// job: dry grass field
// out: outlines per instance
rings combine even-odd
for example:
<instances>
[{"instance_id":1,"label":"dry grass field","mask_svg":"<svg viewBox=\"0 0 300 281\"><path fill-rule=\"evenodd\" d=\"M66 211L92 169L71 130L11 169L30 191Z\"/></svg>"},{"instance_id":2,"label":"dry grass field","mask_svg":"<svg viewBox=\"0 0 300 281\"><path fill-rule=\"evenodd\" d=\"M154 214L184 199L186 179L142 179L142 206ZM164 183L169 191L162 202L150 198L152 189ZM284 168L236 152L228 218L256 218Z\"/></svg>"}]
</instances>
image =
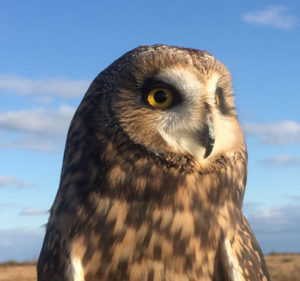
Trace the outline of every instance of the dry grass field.
<instances>
[{"instance_id":1,"label":"dry grass field","mask_svg":"<svg viewBox=\"0 0 300 281\"><path fill-rule=\"evenodd\" d=\"M269 270L271 277L271 281L300 281L300 255L294 254L271 254L266 256L266 260ZM12 261L6 263L0 264L0 281L36 281L35 263L31 262L17 263Z\"/></svg>"},{"instance_id":2,"label":"dry grass field","mask_svg":"<svg viewBox=\"0 0 300 281\"><path fill-rule=\"evenodd\" d=\"M35 266L36 266L35 262L29 262L17 263L13 261L11 261L4 263L0 264L0 281L36 281L36 271Z\"/></svg>"},{"instance_id":3,"label":"dry grass field","mask_svg":"<svg viewBox=\"0 0 300 281\"><path fill-rule=\"evenodd\" d=\"M265 256L266 261L269 271L271 277L271 281L300 281L300 255L298 254L271 254Z\"/></svg>"}]
</instances>

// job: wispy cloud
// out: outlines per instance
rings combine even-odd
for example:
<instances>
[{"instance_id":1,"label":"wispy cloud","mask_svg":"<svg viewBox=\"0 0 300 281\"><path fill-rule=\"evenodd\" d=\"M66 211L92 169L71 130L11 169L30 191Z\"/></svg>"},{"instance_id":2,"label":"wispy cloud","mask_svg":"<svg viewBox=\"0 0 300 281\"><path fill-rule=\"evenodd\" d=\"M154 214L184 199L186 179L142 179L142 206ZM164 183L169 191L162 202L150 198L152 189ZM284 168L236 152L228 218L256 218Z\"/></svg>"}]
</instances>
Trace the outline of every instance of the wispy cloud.
<instances>
[{"instance_id":1,"label":"wispy cloud","mask_svg":"<svg viewBox=\"0 0 300 281\"><path fill-rule=\"evenodd\" d=\"M300 166L300 157L296 157L288 155L279 155L271 158L267 158L262 160L262 163L266 165L278 167L293 166Z\"/></svg>"},{"instance_id":2,"label":"wispy cloud","mask_svg":"<svg viewBox=\"0 0 300 281\"><path fill-rule=\"evenodd\" d=\"M300 215L300 206L299 202L295 201L288 204L279 206L265 207L259 204L246 203L244 206L244 211L248 220L260 243L260 245L265 253L267 253L273 250L280 252L300 252L300 249L298 241L300 240L300 225L296 223L299 219Z\"/></svg>"},{"instance_id":3,"label":"wispy cloud","mask_svg":"<svg viewBox=\"0 0 300 281\"><path fill-rule=\"evenodd\" d=\"M21 215L32 216L36 216L47 215L47 211L42 210L34 208L28 207L26 207L26 209L25 207L21 213Z\"/></svg>"},{"instance_id":4,"label":"wispy cloud","mask_svg":"<svg viewBox=\"0 0 300 281\"><path fill-rule=\"evenodd\" d=\"M296 202L300 203L300 195L287 195L286 198L293 201L298 201Z\"/></svg>"},{"instance_id":5,"label":"wispy cloud","mask_svg":"<svg viewBox=\"0 0 300 281\"><path fill-rule=\"evenodd\" d=\"M19 149L26 149L51 152L56 151L63 146L69 125L75 111L75 108L68 106L60 106L59 108L53 109L38 108L30 110L10 111L0 113L0 132L2 132L2 136L0 140L0 146L8 148Z\"/></svg>"},{"instance_id":6,"label":"wispy cloud","mask_svg":"<svg viewBox=\"0 0 300 281\"><path fill-rule=\"evenodd\" d=\"M7 75L0 75L0 93L2 92L15 94L22 95L50 95L55 96L66 99L73 98L83 97L91 81L85 80L57 79L52 79L36 80L25 78L16 77Z\"/></svg>"},{"instance_id":7,"label":"wispy cloud","mask_svg":"<svg viewBox=\"0 0 300 281\"><path fill-rule=\"evenodd\" d=\"M282 29L287 29L291 28L296 25L297 21L296 17L290 14L288 8L284 6L275 6L267 8L266 9L253 12L249 12L243 15L242 18L243 22L251 23L259 25L266 25Z\"/></svg>"},{"instance_id":8,"label":"wispy cloud","mask_svg":"<svg viewBox=\"0 0 300 281\"><path fill-rule=\"evenodd\" d=\"M12 186L15 186L19 188L27 188L34 187L34 184L31 182L22 180L16 177L12 176L0 176L0 188L4 188Z\"/></svg>"},{"instance_id":9,"label":"wispy cloud","mask_svg":"<svg viewBox=\"0 0 300 281\"><path fill-rule=\"evenodd\" d=\"M0 202L0 211L2 211L2 209L7 208L15 207L16 205L17 204L13 203ZM1 189L1 185L0 187Z\"/></svg>"},{"instance_id":10,"label":"wispy cloud","mask_svg":"<svg viewBox=\"0 0 300 281\"><path fill-rule=\"evenodd\" d=\"M296 144L300 143L300 124L294 121L288 120L273 123L258 124L254 123L246 123L242 125L245 131L246 135L253 136L258 136L263 143L275 145Z\"/></svg>"}]
</instances>

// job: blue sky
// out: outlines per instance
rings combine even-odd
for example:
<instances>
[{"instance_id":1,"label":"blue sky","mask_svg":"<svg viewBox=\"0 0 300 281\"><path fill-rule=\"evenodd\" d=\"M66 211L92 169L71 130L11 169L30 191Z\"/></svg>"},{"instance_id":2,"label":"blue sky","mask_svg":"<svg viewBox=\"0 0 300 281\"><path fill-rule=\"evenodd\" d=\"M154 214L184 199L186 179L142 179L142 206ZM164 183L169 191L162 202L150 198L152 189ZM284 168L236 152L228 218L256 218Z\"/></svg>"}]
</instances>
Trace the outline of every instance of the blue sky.
<instances>
[{"instance_id":1,"label":"blue sky","mask_svg":"<svg viewBox=\"0 0 300 281\"><path fill-rule=\"evenodd\" d=\"M227 65L232 75L238 113L245 132L249 155L249 173L244 205L244 211L251 224L264 252L275 251L300 252L300 227L298 223L300 216L300 100L299 67L300 57L300 4L298 0L290 1L232 1L201 0L195 1L106 1L46 0L8 1L0 0L0 218L0 261L11 259L23 260L37 258L44 234L43 226L47 221L47 211L51 206L58 187L65 139L68 126L74 112L89 84L96 75L125 52L139 45L161 43L207 50Z\"/></svg>"}]
</instances>

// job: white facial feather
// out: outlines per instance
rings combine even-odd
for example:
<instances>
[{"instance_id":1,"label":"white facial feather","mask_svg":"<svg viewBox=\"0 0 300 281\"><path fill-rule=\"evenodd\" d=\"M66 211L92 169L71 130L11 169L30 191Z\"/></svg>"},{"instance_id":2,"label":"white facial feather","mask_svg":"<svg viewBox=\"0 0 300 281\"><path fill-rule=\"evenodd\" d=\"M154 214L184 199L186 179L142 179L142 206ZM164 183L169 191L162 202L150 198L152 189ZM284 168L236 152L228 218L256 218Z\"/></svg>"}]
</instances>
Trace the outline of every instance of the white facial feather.
<instances>
[{"instance_id":1,"label":"white facial feather","mask_svg":"<svg viewBox=\"0 0 300 281\"><path fill-rule=\"evenodd\" d=\"M184 102L177 106L164 112L158 125L160 134L169 145L176 151L189 153L200 161L204 161L205 148L199 143L199 134L203 129L205 125L210 125L210 135L215 137L215 142L213 147L212 154L218 152L229 150L235 142L236 136L235 128L236 124L232 118L223 115L216 107L215 94L220 76L218 72L213 72L205 84L201 83L194 73L187 69L180 67L175 68L169 68L165 69L157 75L157 78L171 85L179 91L183 96ZM207 116L206 120L203 120L203 115L200 111L203 100L209 104L211 109L211 115Z\"/></svg>"},{"instance_id":2,"label":"white facial feather","mask_svg":"<svg viewBox=\"0 0 300 281\"><path fill-rule=\"evenodd\" d=\"M215 142L213 150L213 152L229 151L236 142L238 132L235 132L236 122L236 121L222 115L221 113L215 112L213 114L216 121L214 122Z\"/></svg>"},{"instance_id":3,"label":"white facial feather","mask_svg":"<svg viewBox=\"0 0 300 281\"><path fill-rule=\"evenodd\" d=\"M236 144L237 136L242 138L241 133L235 130L239 127L236 120L225 115L220 112L216 107L216 102L215 98L217 86L220 77L219 73L212 73L211 77L208 80L206 84L206 90L208 94L208 99L209 103L214 110L212 110L215 141L212 153L220 152L229 151L232 146Z\"/></svg>"},{"instance_id":4,"label":"white facial feather","mask_svg":"<svg viewBox=\"0 0 300 281\"><path fill-rule=\"evenodd\" d=\"M173 86L185 96L189 98L189 97L193 98L199 98L200 96L199 89L200 91L201 86L200 82L194 74L188 70L184 68L178 67L174 68L167 68L161 71L157 76L159 79ZM196 100L188 99L191 101L195 101Z\"/></svg>"},{"instance_id":5,"label":"white facial feather","mask_svg":"<svg viewBox=\"0 0 300 281\"><path fill-rule=\"evenodd\" d=\"M157 78L171 85L179 91L184 96L184 103L175 108L166 111L161 120L159 131L164 140L177 151L183 152L187 152L202 160L205 153L205 148L199 144L199 132L203 127L204 123L199 113L199 107L201 103L201 90L202 86L200 82L194 74L186 69L182 68L167 68L158 74Z\"/></svg>"},{"instance_id":6,"label":"white facial feather","mask_svg":"<svg viewBox=\"0 0 300 281\"><path fill-rule=\"evenodd\" d=\"M210 95L208 96L214 100L216 88L217 88L218 80L219 82L220 77L219 73L214 72L211 76L206 83L205 88L207 92Z\"/></svg>"}]
</instances>

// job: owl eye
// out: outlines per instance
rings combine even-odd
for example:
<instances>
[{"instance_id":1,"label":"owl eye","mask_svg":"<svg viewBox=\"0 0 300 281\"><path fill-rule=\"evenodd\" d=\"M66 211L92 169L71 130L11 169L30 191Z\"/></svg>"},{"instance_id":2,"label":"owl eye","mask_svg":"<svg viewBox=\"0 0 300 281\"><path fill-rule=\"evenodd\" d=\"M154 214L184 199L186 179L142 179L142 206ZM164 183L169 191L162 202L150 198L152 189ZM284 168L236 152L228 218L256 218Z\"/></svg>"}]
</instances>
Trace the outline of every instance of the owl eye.
<instances>
[{"instance_id":1,"label":"owl eye","mask_svg":"<svg viewBox=\"0 0 300 281\"><path fill-rule=\"evenodd\" d=\"M153 107L160 109L164 109L170 106L173 100L173 95L170 89L163 87L157 87L150 90L147 95L147 100L149 104Z\"/></svg>"}]
</instances>

